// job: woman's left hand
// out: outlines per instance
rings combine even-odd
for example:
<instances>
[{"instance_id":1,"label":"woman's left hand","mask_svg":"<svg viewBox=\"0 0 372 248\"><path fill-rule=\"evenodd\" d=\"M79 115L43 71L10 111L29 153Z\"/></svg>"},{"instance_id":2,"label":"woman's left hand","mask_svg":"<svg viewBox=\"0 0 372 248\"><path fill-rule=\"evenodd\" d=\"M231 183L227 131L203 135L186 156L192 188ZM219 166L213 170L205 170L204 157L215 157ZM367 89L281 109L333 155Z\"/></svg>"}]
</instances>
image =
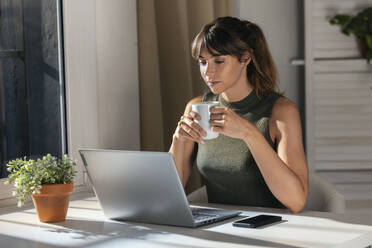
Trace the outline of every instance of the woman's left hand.
<instances>
[{"instance_id":1,"label":"woman's left hand","mask_svg":"<svg viewBox=\"0 0 372 248\"><path fill-rule=\"evenodd\" d=\"M243 139L249 132L254 126L247 120L243 118L236 113L228 107L220 106L216 106L210 109L210 113L211 111L210 122L212 127L212 131L220 133L230 137Z\"/></svg>"}]
</instances>

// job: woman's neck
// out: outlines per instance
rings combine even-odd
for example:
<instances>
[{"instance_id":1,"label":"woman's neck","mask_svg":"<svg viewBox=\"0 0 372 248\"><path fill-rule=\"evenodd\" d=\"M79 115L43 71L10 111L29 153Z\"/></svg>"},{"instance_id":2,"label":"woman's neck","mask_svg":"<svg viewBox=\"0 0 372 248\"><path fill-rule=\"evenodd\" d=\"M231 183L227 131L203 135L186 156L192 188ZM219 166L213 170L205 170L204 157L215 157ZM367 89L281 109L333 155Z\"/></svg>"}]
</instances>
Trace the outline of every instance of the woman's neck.
<instances>
[{"instance_id":1,"label":"woman's neck","mask_svg":"<svg viewBox=\"0 0 372 248\"><path fill-rule=\"evenodd\" d=\"M239 85L239 87L236 87L228 89L225 91L221 93L221 95L226 101L231 102L236 102L241 100L248 96L251 92L252 92L253 88L250 83L247 82L247 83Z\"/></svg>"}]
</instances>

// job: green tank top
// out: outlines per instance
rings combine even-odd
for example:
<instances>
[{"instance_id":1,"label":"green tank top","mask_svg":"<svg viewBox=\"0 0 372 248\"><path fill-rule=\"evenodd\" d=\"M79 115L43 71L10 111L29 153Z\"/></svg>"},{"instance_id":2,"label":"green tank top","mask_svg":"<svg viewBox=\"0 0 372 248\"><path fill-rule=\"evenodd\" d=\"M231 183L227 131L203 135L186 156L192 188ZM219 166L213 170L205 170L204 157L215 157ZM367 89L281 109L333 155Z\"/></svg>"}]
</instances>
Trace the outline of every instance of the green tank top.
<instances>
[{"instance_id":1,"label":"green tank top","mask_svg":"<svg viewBox=\"0 0 372 248\"><path fill-rule=\"evenodd\" d=\"M197 161L197 166L205 182L208 196L208 201L214 203L280 208L284 207L275 197L271 192L266 184L262 175L248 147L244 141L240 139L233 138L220 134L216 139L208 140L203 144L198 144ZM203 101L219 101L221 106L222 105L230 108L244 118L248 120L258 128L273 149L276 150L274 142L271 139L269 131L269 121L274 103L281 96L277 93L271 93L266 96L258 98L254 90L247 97L237 102L228 102L219 95L215 95L211 92L204 95Z\"/></svg>"}]
</instances>

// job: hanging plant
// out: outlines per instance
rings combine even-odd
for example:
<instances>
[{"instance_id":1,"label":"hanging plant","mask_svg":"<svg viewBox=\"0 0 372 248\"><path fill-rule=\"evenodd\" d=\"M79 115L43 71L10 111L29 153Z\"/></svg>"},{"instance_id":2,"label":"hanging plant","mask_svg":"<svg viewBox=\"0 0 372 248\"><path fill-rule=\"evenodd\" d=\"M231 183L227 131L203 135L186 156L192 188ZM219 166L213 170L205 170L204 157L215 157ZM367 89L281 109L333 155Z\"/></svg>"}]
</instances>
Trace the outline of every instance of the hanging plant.
<instances>
[{"instance_id":1,"label":"hanging plant","mask_svg":"<svg viewBox=\"0 0 372 248\"><path fill-rule=\"evenodd\" d=\"M364 9L359 12L354 16L342 14L335 15L330 21L330 25L337 25L341 26L341 32L347 35L353 34L357 38L359 49L361 53L362 57L366 58L368 63L372 58L372 6Z\"/></svg>"}]
</instances>

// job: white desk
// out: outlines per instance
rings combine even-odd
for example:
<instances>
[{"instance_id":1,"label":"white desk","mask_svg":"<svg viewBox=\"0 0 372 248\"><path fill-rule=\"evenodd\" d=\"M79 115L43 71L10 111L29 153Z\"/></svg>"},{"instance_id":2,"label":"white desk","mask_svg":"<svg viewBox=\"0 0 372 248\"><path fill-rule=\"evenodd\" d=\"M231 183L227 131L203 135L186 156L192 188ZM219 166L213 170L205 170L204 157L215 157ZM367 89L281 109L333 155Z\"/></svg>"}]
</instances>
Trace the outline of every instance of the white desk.
<instances>
[{"instance_id":1,"label":"white desk","mask_svg":"<svg viewBox=\"0 0 372 248\"><path fill-rule=\"evenodd\" d=\"M2 210L0 214L0 247L38 247L42 248L51 247L132 247L136 248L149 247L263 247L345 247L349 248L368 247L372 244L372 215L333 215L328 213L312 212L305 212L299 215L293 215L285 210L230 206L224 208L242 210L244 215L252 216L263 213L275 213L283 216L283 222L262 228L253 229L233 227L230 223L242 217L233 218L229 220L195 229L146 224L105 221L103 214L95 197L91 194L79 194L77 199L71 201L67 219L65 222L50 224L40 223L33 208L22 210ZM211 204L210 206L219 207L223 206Z\"/></svg>"}]
</instances>

